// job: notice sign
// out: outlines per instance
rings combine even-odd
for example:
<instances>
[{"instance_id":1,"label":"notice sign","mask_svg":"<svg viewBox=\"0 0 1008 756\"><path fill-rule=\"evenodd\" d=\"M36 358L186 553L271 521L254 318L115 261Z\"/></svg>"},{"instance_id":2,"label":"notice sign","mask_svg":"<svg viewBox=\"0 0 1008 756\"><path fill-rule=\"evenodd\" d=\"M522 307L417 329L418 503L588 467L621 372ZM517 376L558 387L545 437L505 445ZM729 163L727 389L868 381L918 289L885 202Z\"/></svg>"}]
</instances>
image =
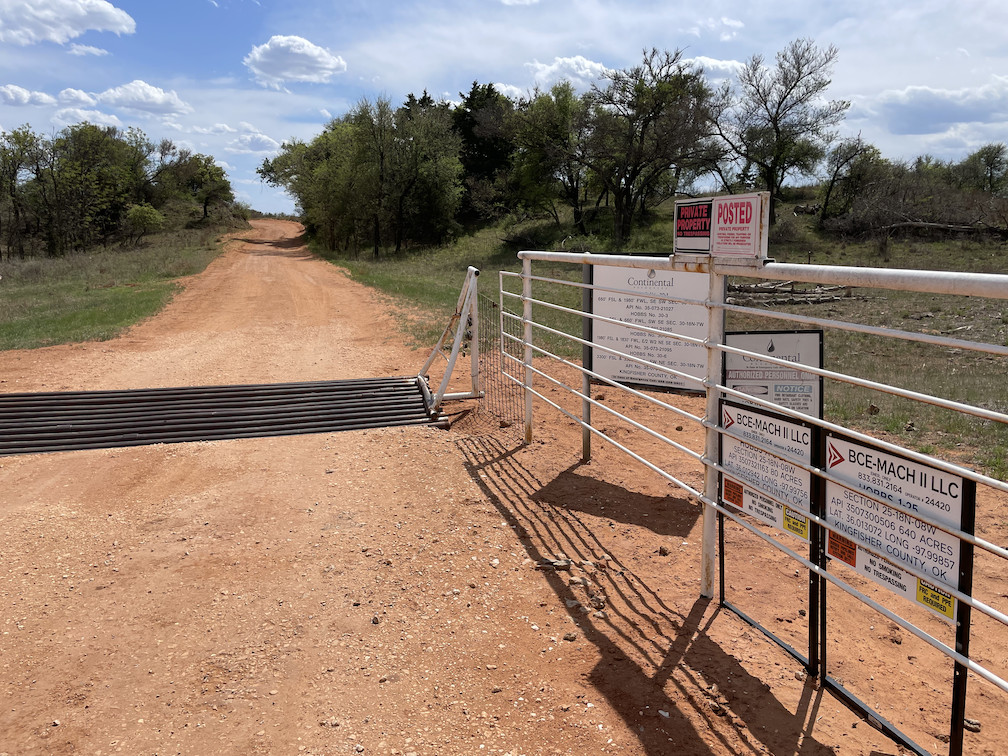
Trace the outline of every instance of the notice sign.
<instances>
[{"instance_id":1,"label":"notice sign","mask_svg":"<svg viewBox=\"0 0 1008 756\"><path fill-rule=\"evenodd\" d=\"M704 300L708 294L709 277L704 273L594 266L593 313L625 323L645 326L679 335L702 340L707 337L708 313L705 305L671 301L675 299ZM707 375L707 349L702 345L671 336L656 335L612 323L596 320L593 324L592 343L702 379ZM593 371L610 379L640 385L700 391L699 383L649 367L629 358L594 349L592 356Z\"/></svg>"},{"instance_id":2,"label":"notice sign","mask_svg":"<svg viewBox=\"0 0 1008 756\"><path fill-rule=\"evenodd\" d=\"M787 458L809 463L812 456L812 433L809 427L749 408L723 403L721 408L723 427L734 431L749 440L744 442L725 434L721 438L722 492L722 501L781 530L808 540L809 526L807 518L789 505L808 509L810 501L811 477L809 472L790 462Z\"/></svg>"},{"instance_id":3,"label":"notice sign","mask_svg":"<svg viewBox=\"0 0 1008 756\"><path fill-rule=\"evenodd\" d=\"M748 356L724 352L724 383L727 387L807 415L822 417L822 377L799 369L800 365L822 368L823 331L760 331L725 333L725 344L754 354ZM793 368L760 360L759 354L793 363Z\"/></svg>"},{"instance_id":4,"label":"notice sign","mask_svg":"<svg viewBox=\"0 0 1008 756\"><path fill-rule=\"evenodd\" d=\"M677 201L675 210L676 228L674 247L676 253L698 253L724 257L763 259L767 257L769 218L769 192Z\"/></svg>"},{"instance_id":5,"label":"notice sign","mask_svg":"<svg viewBox=\"0 0 1008 756\"><path fill-rule=\"evenodd\" d=\"M722 503L730 504L751 516L783 531L788 532L804 540L809 540L809 526L808 519L800 513L725 475L722 480Z\"/></svg>"}]
</instances>

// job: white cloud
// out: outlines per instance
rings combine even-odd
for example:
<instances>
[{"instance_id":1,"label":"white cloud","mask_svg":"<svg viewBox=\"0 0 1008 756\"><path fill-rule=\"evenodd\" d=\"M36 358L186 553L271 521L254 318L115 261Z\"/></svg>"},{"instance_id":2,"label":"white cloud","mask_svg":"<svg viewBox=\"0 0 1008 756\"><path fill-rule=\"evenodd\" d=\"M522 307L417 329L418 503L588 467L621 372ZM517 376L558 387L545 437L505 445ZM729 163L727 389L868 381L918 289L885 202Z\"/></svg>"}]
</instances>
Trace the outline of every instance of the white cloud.
<instances>
[{"instance_id":1,"label":"white cloud","mask_svg":"<svg viewBox=\"0 0 1008 756\"><path fill-rule=\"evenodd\" d=\"M1008 119L1008 77L994 75L989 83L974 87L951 90L920 86L912 86L899 90L891 90L881 93L874 106L869 105L864 108L866 114L873 111L885 122L892 133L899 135L919 135L945 132L954 126L961 124L1004 124Z\"/></svg>"},{"instance_id":2,"label":"white cloud","mask_svg":"<svg viewBox=\"0 0 1008 756\"><path fill-rule=\"evenodd\" d=\"M684 62L691 62L701 67L707 76L715 83L735 77L742 68L743 64L734 60L723 60L711 58L704 56L697 56Z\"/></svg>"},{"instance_id":3,"label":"white cloud","mask_svg":"<svg viewBox=\"0 0 1008 756\"><path fill-rule=\"evenodd\" d=\"M24 46L45 42L63 44L89 31L109 31L118 35L135 33L136 23L130 15L105 0L4 0L0 0L0 42Z\"/></svg>"},{"instance_id":4,"label":"white cloud","mask_svg":"<svg viewBox=\"0 0 1008 756\"><path fill-rule=\"evenodd\" d=\"M532 5L537 4L540 0L501 0L502 4L508 6L521 6Z\"/></svg>"},{"instance_id":5,"label":"white cloud","mask_svg":"<svg viewBox=\"0 0 1008 756\"><path fill-rule=\"evenodd\" d=\"M692 36L701 37L706 33L712 33L717 35L719 41L724 42L732 41L737 38L740 30L744 27L744 23L738 20L727 17L715 18L708 18L697 20L694 25L684 30Z\"/></svg>"},{"instance_id":6,"label":"white cloud","mask_svg":"<svg viewBox=\"0 0 1008 756\"><path fill-rule=\"evenodd\" d=\"M740 21L723 16L720 20L722 27L723 27L719 35L719 40L723 42L731 41L737 37L740 30L744 28L744 24Z\"/></svg>"},{"instance_id":7,"label":"white cloud","mask_svg":"<svg viewBox=\"0 0 1008 756\"><path fill-rule=\"evenodd\" d=\"M0 86L0 101L10 105L19 106L42 105L52 105L56 104L56 99L46 93L37 91L31 91L17 85L9 84Z\"/></svg>"},{"instance_id":8,"label":"white cloud","mask_svg":"<svg viewBox=\"0 0 1008 756\"><path fill-rule=\"evenodd\" d=\"M276 152L281 147L280 143L268 136L259 132L241 134L237 139L231 141L226 148L228 152L243 154L263 154Z\"/></svg>"},{"instance_id":9,"label":"white cloud","mask_svg":"<svg viewBox=\"0 0 1008 756\"><path fill-rule=\"evenodd\" d=\"M191 130L196 133L209 135L216 134L222 134L237 133L238 130L224 123L217 123L210 127L195 127Z\"/></svg>"},{"instance_id":10,"label":"white cloud","mask_svg":"<svg viewBox=\"0 0 1008 756\"><path fill-rule=\"evenodd\" d=\"M97 96L99 102L120 108L159 115L169 115L193 112L193 108L182 100L175 91L166 91L140 80L134 80L133 82L107 90Z\"/></svg>"},{"instance_id":11,"label":"white cloud","mask_svg":"<svg viewBox=\"0 0 1008 756\"><path fill-rule=\"evenodd\" d=\"M76 123L87 122L97 125L105 125L121 127L124 124L114 115L108 114L100 111L81 108L65 108L57 111L53 117L53 122L60 125L71 125Z\"/></svg>"},{"instance_id":12,"label":"white cloud","mask_svg":"<svg viewBox=\"0 0 1008 756\"><path fill-rule=\"evenodd\" d=\"M84 91L72 88L68 88L63 90L58 94L59 103L69 106L93 107L97 105L97 101L93 95Z\"/></svg>"},{"instance_id":13,"label":"white cloud","mask_svg":"<svg viewBox=\"0 0 1008 756\"><path fill-rule=\"evenodd\" d=\"M604 64L592 61L582 56L578 55L570 57L555 57L552 63L546 64L534 61L525 65L532 71L534 80L539 86L548 87L562 80L568 80L578 89L585 89L592 83L599 80L608 70Z\"/></svg>"},{"instance_id":14,"label":"white cloud","mask_svg":"<svg viewBox=\"0 0 1008 756\"><path fill-rule=\"evenodd\" d=\"M504 95L510 99L516 101L520 100L526 96L528 92L516 86L502 83L495 83L494 88L497 92Z\"/></svg>"},{"instance_id":15,"label":"white cloud","mask_svg":"<svg viewBox=\"0 0 1008 756\"><path fill-rule=\"evenodd\" d=\"M69 54L77 56L92 56L101 57L109 54L107 50L91 46L74 43L70 47Z\"/></svg>"},{"instance_id":16,"label":"white cloud","mask_svg":"<svg viewBox=\"0 0 1008 756\"><path fill-rule=\"evenodd\" d=\"M328 82L333 76L346 70L346 64L343 59L301 37L275 35L265 44L253 47L252 51L242 61L253 73L260 84L278 89L287 81L322 83Z\"/></svg>"}]
</instances>

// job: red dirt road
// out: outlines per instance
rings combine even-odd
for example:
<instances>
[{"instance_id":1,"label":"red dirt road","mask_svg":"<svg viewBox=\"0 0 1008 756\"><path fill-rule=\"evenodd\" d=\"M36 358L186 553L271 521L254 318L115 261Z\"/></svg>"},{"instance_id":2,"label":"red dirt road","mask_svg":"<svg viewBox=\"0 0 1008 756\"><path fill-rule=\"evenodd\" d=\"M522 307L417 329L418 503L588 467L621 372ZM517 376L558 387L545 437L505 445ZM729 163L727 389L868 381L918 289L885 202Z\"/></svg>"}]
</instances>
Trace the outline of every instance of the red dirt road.
<instances>
[{"instance_id":1,"label":"red dirt road","mask_svg":"<svg viewBox=\"0 0 1008 756\"><path fill-rule=\"evenodd\" d=\"M667 483L612 449L598 449L590 465L580 465L580 430L543 408L535 442L528 447L469 416L449 430L408 428L0 458L0 754L633 754L898 754L901 749L804 678L800 664L732 614L699 597L700 509ZM0 354L0 392L296 381L415 374L426 356L403 345L386 303L299 245L297 224L261 220L229 241L228 250L157 316L113 341ZM881 619L867 620L840 601L837 612L856 629L835 651L846 680L932 751L947 749L949 664L920 669L927 654ZM726 582L742 606L801 648L804 580L781 556L758 561L752 539L733 550ZM988 685L973 682L970 716L982 719L982 733L968 734L967 753L1002 753L1004 698ZM570 570L541 569L542 561L569 558ZM697 431L680 430L681 441L698 448ZM700 472L684 468L683 479L699 485Z\"/></svg>"}]
</instances>

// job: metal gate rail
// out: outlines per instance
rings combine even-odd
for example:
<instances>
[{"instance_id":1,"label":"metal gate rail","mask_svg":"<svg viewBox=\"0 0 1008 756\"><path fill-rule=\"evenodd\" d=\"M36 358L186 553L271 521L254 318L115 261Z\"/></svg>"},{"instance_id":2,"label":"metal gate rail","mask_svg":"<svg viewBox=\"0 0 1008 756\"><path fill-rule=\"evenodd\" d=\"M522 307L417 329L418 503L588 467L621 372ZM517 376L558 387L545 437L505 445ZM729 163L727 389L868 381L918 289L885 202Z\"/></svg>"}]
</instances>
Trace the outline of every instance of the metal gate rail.
<instances>
[{"instance_id":1,"label":"metal gate rail","mask_svg":"<svg viewBox=\"0 0 1008 756\"><path fill-rule=\"evenodd\" d=\"M425 394L418 378L380 378L372 379L257 385L184 387L134 390L0 394L0 455L20 454L85 449L330 432L407 425L439 425L425 401Z\"/></svg>"}]
</instances>

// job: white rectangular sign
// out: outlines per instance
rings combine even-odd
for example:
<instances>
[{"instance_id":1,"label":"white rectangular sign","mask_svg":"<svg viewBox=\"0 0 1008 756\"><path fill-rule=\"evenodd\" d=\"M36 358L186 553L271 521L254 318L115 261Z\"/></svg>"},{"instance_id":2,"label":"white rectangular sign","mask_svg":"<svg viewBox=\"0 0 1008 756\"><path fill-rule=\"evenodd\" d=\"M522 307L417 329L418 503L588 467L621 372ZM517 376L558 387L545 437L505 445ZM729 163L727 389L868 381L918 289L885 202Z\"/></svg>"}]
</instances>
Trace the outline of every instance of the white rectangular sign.
<instances>
[{"instance_id":1,"label":"white rectangular sign","mask_svg":"<svg viewBox=\"0 0 1008 756\"><path fill-rule=\"evenodd\" d=\"M725 403L722 406L722 427L741 436L747 441L779 454L807 464L811 464L812 454L812 429L804 425L768 414L752 408Z\"/></svg>"},{"instance_id":2,"label":"white rectangular sign","mask_svg":"<svg viewBox=\"0 0 1008 756\"><path fill-rule=\"evenodd\" d=\"M670 301L676 298L706 300L709 284L708 274L701 273L602 266L594 266L593 313L625 323L641 325L696 339L704 339L707 335L708 313L704 305ZM704 346L673 337L652 334L612 323L594 320L592 343L702 379L707 374L707 350ZM593 371L613 380L643 385L694 390L702 389L698 383L645 366L636 361L593 348Z\"/></svg>"},{"instance_id":3,"label":"white rectangular sign","mask_svg":"<svg viewBox=\"0 0 1008 756\"><path fill-rule=\"evenodd\" d=\"M822 331L790 331L772 332L751 332L725 333L725 344L758 355L764 355L795 364L793 368L760 360L758 356L742 355L726 352L724 356L724 380L727 387L807 415L821 417L822 377L800 370L800 365L822 368Z\"/></svg>"},{"instance_id":4,"label":"white rectangular sign","mask_svg":"<svg viewBox=\"0 0 1008 756\"><path fill-rule=\"evenodd\" d=\"M943 472L933 467L836 436L828 435L826 449L828 471L835 477L898 510L957 529L961 526L962 520L964 485L962 477Z\"/></svg>"},{"instance_id":5,"label":"white rectangular sign","mask_svg":"<svg viewBox=\"0 0 1008 756\"><path fill-rule=\"evenodd\" d=\"M826 465L831 475L843 481L842 485L830 480L826 485L826 519L836 530L829 533L827 553L867 577L952 621L956 618L956 599L942 587L958 588L962 545L960 539L931 524L937 523L953 529L961 528L964 504L965 492L964 478L937 469L929 465L833 435L826 435ZM921 579L907 571L910 567L934 580Z\"/></svg>"},{"instance_id":6,"label":"white rectangular sign","mask_svg":"<svg viewBox=\"0 0 1008 756\"><path fill-rule=\"evenodd\" d=\"M809 427L752 408L739 406L725 402L721 406L723 428L743 437L745 442L724 434L721 438L721 465L732 474L722 473L721 500L781 530L809 540L809 523L806 517L787 505L798 505L807 510L811 499L811 473L791 463L788 459L811 464L813 434Z\"/></svg>"},{"instance_id":7,"label":"white rectangular sign","mask_svg":"<svg viewBox=\"0 0 1008 756\"><path fill-rule=\"evenodd\" d=\"M902 510L887 505L858 491L827 480L826 489L826 520L844 536L893 562L922 572L934 580L958 588L961 543L958 538Z\"/></svg>"}]
</instances>

